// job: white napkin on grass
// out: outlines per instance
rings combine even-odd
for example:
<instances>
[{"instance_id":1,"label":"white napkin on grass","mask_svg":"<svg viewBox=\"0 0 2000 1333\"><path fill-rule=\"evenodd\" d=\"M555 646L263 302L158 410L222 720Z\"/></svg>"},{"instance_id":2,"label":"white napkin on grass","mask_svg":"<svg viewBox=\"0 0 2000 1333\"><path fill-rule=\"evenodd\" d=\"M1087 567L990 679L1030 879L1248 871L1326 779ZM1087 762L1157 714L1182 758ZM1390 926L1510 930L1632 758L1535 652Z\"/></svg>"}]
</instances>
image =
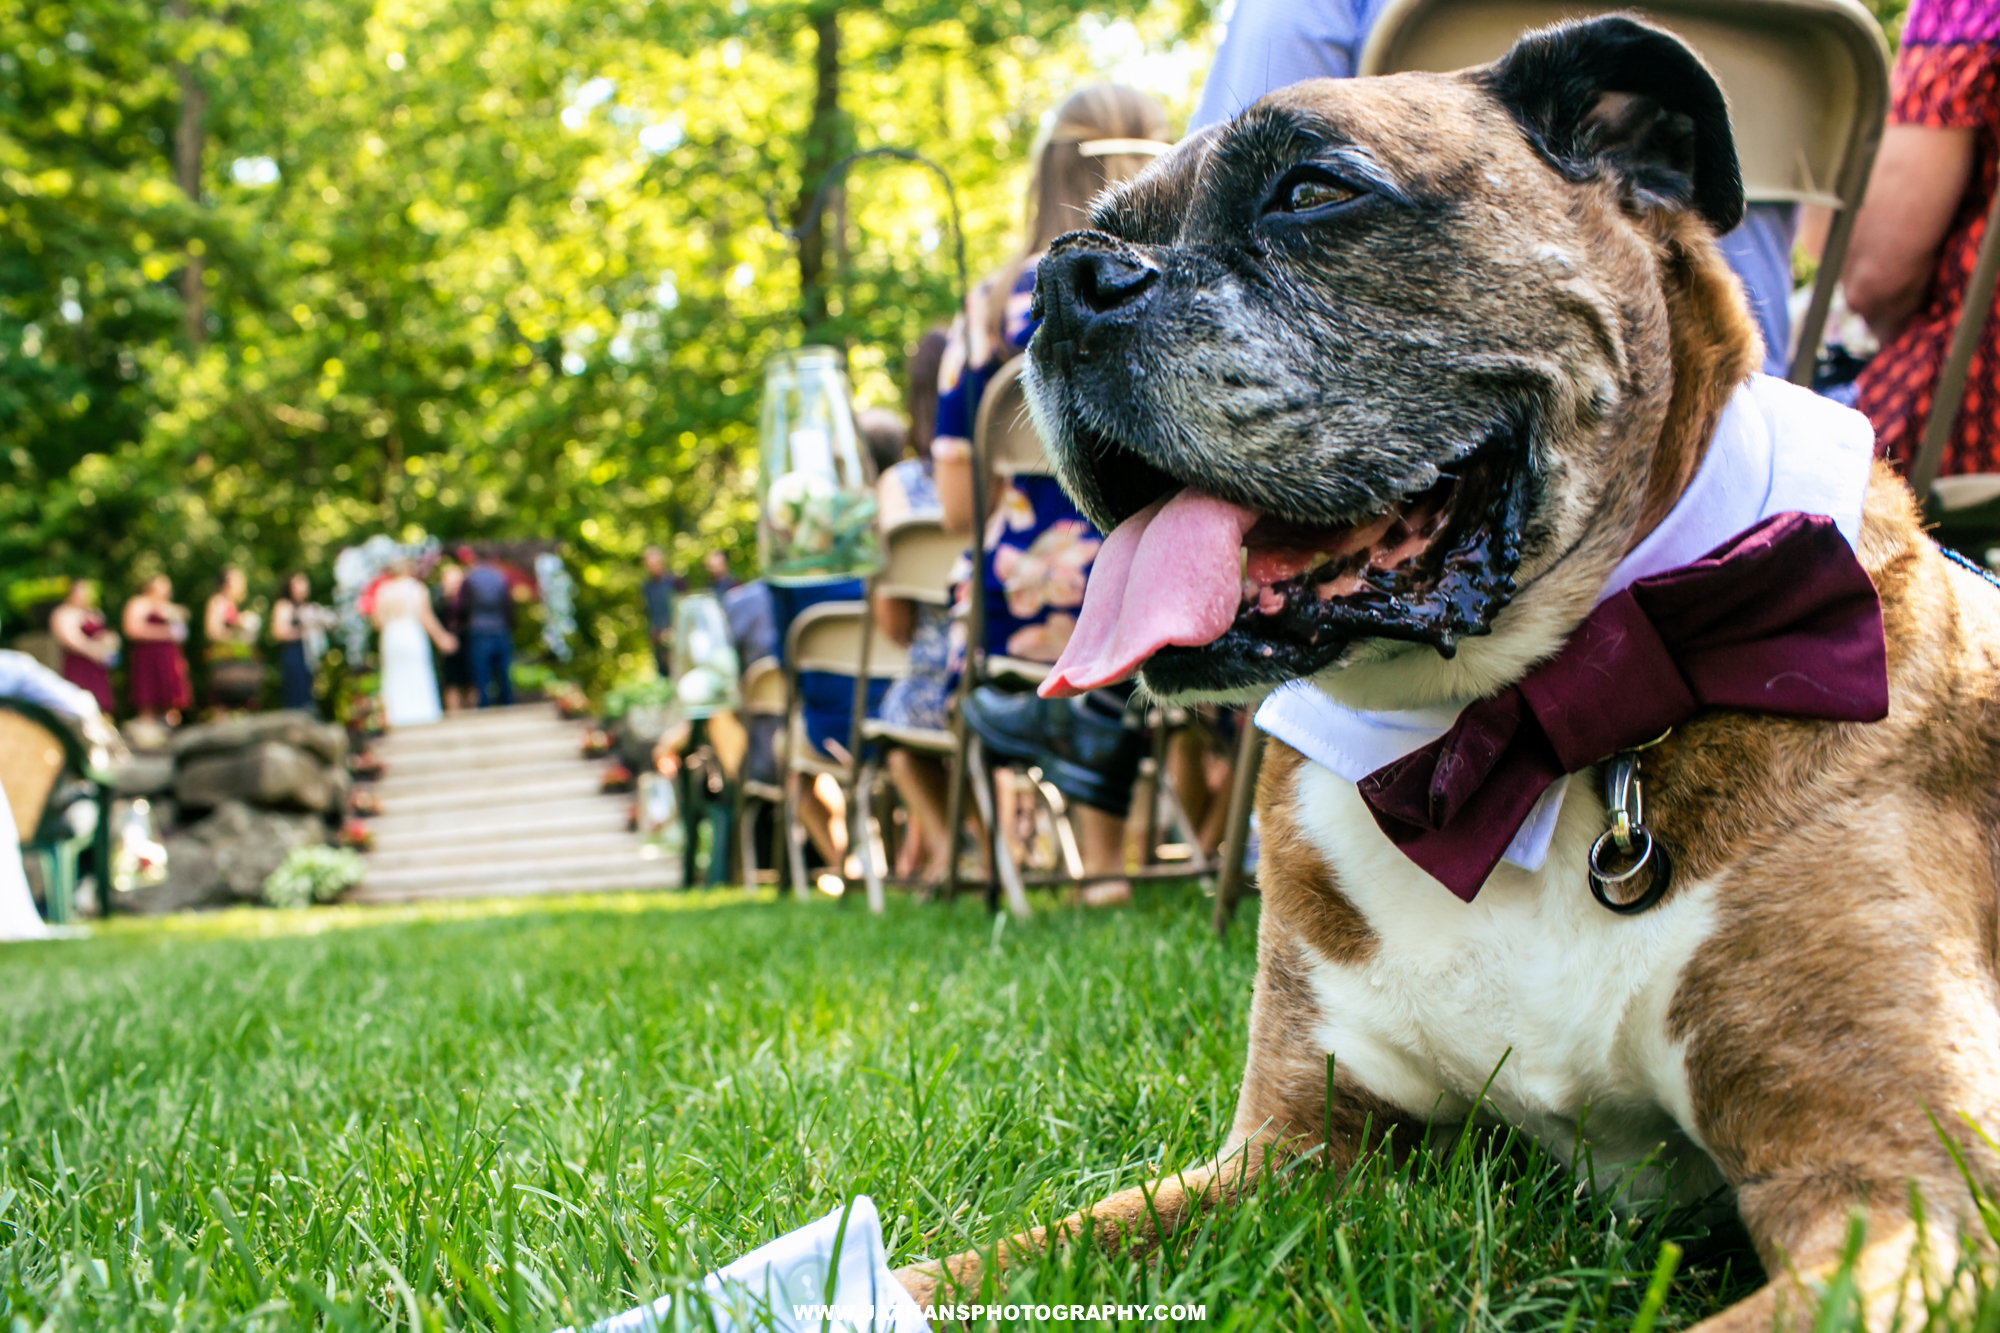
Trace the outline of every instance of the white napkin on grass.
<instances>
[{"instance_id":1,"label":"white napkin on grass","mask_svg":"<svg viewBox=\"0 0 2000 1333\"><path fill-rule=\"evenodd\" d=\"M735 1333L928 1333L929 1323L889 1268L878 1213L868 1196L857 1196L844 1207L772 1241L703 1279L708 1308L687 1310L687 1327ZM585 1333L661 1333L674 1327L672 1296L666 1296L591 1326ZM835 1278L829 1295L827 1277L831 1269Z\"/></svg>"}]
</instances>

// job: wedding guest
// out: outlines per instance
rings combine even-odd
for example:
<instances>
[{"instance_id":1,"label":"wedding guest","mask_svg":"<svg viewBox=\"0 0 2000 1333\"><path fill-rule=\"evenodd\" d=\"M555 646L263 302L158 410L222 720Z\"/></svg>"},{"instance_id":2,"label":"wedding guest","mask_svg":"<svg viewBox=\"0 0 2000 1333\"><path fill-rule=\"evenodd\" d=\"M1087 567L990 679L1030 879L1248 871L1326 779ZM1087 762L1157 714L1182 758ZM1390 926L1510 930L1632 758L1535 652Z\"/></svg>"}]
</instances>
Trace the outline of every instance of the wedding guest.
<instances>
[{"instance_id":1,"label":"wedding guest","mask_svg":"<svg viewBox=\"0 0 2000 1333\"><path fill-rule=\"evenodd\" d=\"M261 668L256 659L255 647L260 619L253 613L245 613L240 606L248 591L247 579L240 567L228 566L221 573L216 591L206 600L203 619L206 661L209 665L209 693L211 706L221 711L246 709L255 703L261 683Z\"/></svg>"},{"instance_id":2,"label":"wedding guest","mask_svg":"<svg viewBox=\"0 0 2000 1333\"><path fill-rule=\"evenodd\" d=\"M112 713L114 706L109 668L117 662L121 640L97 608L95 585L86 579L73 580L67 595L51 615L49 629L63 653L61 674L67 681L88 691L106 714Z\"/></svg>"},{"instance_id":3,"label":"wedding guest","mask_svg":"<svg viewBox=\"0 0 2000 1333\"><path fill-rule=\"evenodd\" d=\"M273 604L271 634L279 646L278 654L282 707L289 710L315 711L314 663L307 649L311 608L309 578L303 573L294 573L285 583L283 591Z\"/></svg>"},{"instance_id":4,"label":"wedding guest","mask_svg":"<svg viewBox=\"0 0 2000 1333\"><path fill-rule=\"evenodd\" d=\"M727 553L719 549L712 549L705 555L703 561L704 569L710 578L712 591L718 598L739 585L730 570Z\"/></svg>"},{"instance_id":5,"label":"wedding guest","mask_svg":"<svg viewBox=\"0 0 2000 1333\"><path fill-rule=\"evenodd\" d=\"M1995 0L1912 0L1905 19L1893 76L1889 116L1843 270L1845 296L1883 343L1858 378L1856 405L1875 425L1878 454L1906 469L1914 463L1980 248L2000 168L2000 4ZM1989 319L1974 350L1961 403L1941 459L1940 475L1995 472L2000 463L2000 320Z\"/></svg>"},{"instance_id":6,"label":"wedding guest","mask_svg":"<svg viewBox=\"0 0 2000 1333\"><path fill-rule=\"evenodd\" d=\"M511 681L512 639L515 605L511 581L500 566L475 556L469 548L461 548L461 559L471 562L460 593L460 605L479 708L513 703L513 689Z\"/></svg>"},{"instance_id":7,"label":"wedding guest","mask_svg":"<svg viewBox=\"0 0 2000 1333\"><path fill-rule=\"evenodd\" d=\"M476 702L461 601L466 571L460 564L445 562L438 569L439 582L432 599L434 617L451 637L455 645L449 652L441 652L438 670L444 711L454 712L473 707Z\"/></svg>"},{"instance_id":8,"label":"wedding guest","mask_svg":"<svg viewBox=\"0 0 2000 1333\"><path fill-rule=\"evenodd\" d=\"M178 725L183 711L192 704L192 692L183 645L188 633L188 609L171 601L172 581L163 573L152 576L125 606L121 619L124 637L130 645L130 662L127 682L131 705L140 720Z\"/></svg>"},{"instance_id":9,"label":"wedding guest","mask_svg":"<svg viewBox=\"0 0 2000 1333\"><path fill-rule=\"evenodd\" d=\"M669 572L663 550L655 545L648 545L642 555L645 576L641 585L648 630L648 639L660 676L671 676L670 656L673 627L673 601L681 583Z\"/></svg>"},{"instance_id":10,"label":"wedding guest","mask_svg":"<svg viewBox=\"0 0 2000 1333\"><path fill-rule=\"evenodd\" d=\"M902 728L941 730L950 727L949 704L957 679L952 631L955 623L948 607L877 595L874 604L875 624L886 637L907 650L909 670L891 685L880 706L883 721ZM909 356L907 395L911 413L905 436L898 444L899 458L878 459L878 516L884 530L909 519L945 518L932 473L930 450L936 427L939 375L948 341L943 328L926 333ZM892 781L908 808L918 837L906 840L898 875L942 883L948 869L952 843L946 828L948 773L944 761L935 755L899 746L890 749L885 760ZM962 630L955 652L962 655Z\"/></svg>"}]
</instances>

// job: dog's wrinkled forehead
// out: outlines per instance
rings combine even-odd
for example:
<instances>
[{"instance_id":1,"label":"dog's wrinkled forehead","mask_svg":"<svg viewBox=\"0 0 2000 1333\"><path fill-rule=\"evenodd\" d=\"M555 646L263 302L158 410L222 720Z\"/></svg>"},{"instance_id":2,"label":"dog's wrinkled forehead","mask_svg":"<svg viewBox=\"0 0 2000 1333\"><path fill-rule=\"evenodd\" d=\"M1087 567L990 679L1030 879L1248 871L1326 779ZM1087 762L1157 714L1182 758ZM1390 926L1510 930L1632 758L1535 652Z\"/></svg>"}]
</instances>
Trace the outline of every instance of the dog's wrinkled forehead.
<instances>
[{"instance_id":1,"label":"dog's wrinkled forehead","mask_svg":"<svg viewBox=\"0 0 2000 1333\"><path fill-rule=\"evenodd\" d=\"M1091 221L1094 229L1143 245L1200 244L1240 235L1266 204L1272 185L1300 163L1317 163L1387 199L1411 208L1457 206L1483 194L1531 191L1536 176L1548 172L1505 109L1488 94L1454 75L1408 74L1364 80L1314 80L1275 91L1234 120L1189 137L1129 185L1100 199Z\"/></svg>"}]
</instances>

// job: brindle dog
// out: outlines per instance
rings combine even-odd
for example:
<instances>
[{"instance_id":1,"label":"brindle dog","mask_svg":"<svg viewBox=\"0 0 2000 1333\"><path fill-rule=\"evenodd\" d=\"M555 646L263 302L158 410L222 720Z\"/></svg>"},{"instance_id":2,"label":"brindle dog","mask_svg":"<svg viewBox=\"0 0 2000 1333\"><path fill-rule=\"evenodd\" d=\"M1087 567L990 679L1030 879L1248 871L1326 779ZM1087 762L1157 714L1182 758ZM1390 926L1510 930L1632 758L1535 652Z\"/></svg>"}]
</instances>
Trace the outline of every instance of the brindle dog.
<instances>
[{"instance_id":1,"label":"brindle dog","mask_svg":"<svg viewBox=\"0 0 2000 1333\"><path fill-rule=\"evenodd\" d=\"M1532 33L1497 64L1459 73L1306 83L1269 96L1227 126L1190 140L1095 206L1091 229L1060 239L1038 271L1042 325L1030 349L1033 410L1065 485L1103 531L1188 485L1302 531L1378 533L1384 515L1421 513L1454 544L1384 596L1380 579L1245 604L1213 643L1160 649L1142 677L1160 695L1234 699L1299 676L1356 708L1466 703L1504 687L1563 645L1619 559L1670 510L1698 468L1724 406L1760 360L1742 295L1712 243L1744 205L1724 100L1710 73L1677 38L1613 17ZM1680 728L1648 758L1648 821L1672 832L1675 872L1666 900L1644 917L1614 916L1590 900L1582 857L1605 815L1595 799L1570 799L1542 871L1501 867L1475 902L1463 905L1392 849L1345 780L1276 745L1259 782L1263 902L1248 1057L1230 1141L1215 1162L1112 1197L1061 1225L1111 1244L1151 1244L1193 1206L1232 1195L1277 1157L1323 1143L1330 1164L1351 1162L1365 1120L1414 1140L1433 1117L1466 1116L1497 1065L1487 1109L1561 1147L1587 1140L1598 1164L1663 1148L1682 1192L1728 1187L1772 1282L1704 1327L1752 1329L1810 1313L1812 1277L1836 1262L1854 1210L1867 1218L1861 1276L1874 1324L1911 1291L1906 1274L1949 1270L1975 1209L1946 1138L1985 1181L1997 1158L1967 1121L2000 1132L2000 963L1996 963L1995 835L2000 818L2000 596L1926 540L1907 488L1879 465L1869 484L1857 553L1883 603L1892 707L1878 724L1811 722L1712 710ZM941 1278L933 1263L901 1274L921 1303ZM944 1262L959 1283L977 1279L977 1254ZM1019 1257L1052 1239L1037 1231L1001 1247Z\"/></svg>"}]
</instances>

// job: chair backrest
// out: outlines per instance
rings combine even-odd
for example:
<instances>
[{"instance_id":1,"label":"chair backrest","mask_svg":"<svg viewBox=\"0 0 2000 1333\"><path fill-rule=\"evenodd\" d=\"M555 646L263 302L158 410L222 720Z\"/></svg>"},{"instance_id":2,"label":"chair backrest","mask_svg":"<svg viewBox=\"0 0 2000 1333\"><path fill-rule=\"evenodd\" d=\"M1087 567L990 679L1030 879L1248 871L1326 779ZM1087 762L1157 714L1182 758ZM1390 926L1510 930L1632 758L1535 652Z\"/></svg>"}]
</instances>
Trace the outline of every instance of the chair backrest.
<instances>
[{"instance_id":1,"label":"chair backrest","mask_svg":"<svg viewBox=\"0 0 2000 1333\"><path fill-rule=\"evenodd\" d=\"M823 672L851 676L857 675L861 663L868 607L863 601L835 601L815 604L799 614L788 630L786 660L794 672ZM868 647L870 677L894 679L908 672L907 653L884 636L874 635Z\"/></svg>"},{"instance_id":2,"label":"chair backrest","mask_svg":"<svg viewBox=\"0 0 2000 1333\"><path fill-rule=\"evenodd\" d=\"M997 371L984 390L975 420L975 456L984 462L989 475L1011 476L1019 474L1045 475L1052 471L1028 410L1021 376L1026 364L1025 356L1017 357Z\"/></svg>"},{"instance_id":3,"label":"chair backrest","mask_svg":"<svg viewBox=\"0 0 2000 1333\"><path fill-rule=\"evenodd\" d=\"M874 584L875 594L936 605L948 605L951 599L950 574L967 547L967 537L948 535L937 519L911 517L889 528L883 534L885 563Z\"/></svg>"},{"instance_id":4,"label":"chair backrest","mask_svg":"<svg viewBox=\"0 0 2000 1333\"><path fill-rule=\"evenodd\" d=\"M1368 37L1358 67L1363 75L1417 70L1444 72L1492 61L1505 53L1523 32L1562 20L1615 12L1634 14L1674 32L1696 50L1715 73L1729 102L1733 134L1748 198L1754 202L1820 204L1836 209L1810 308L1800 324L1792 379L1809 372L1881 132L1888 99L1888 51L1879 24L1858 0L1640 0L1635 4L1576 3L1571 0L1391 0Z\"/></svg>"},{"instance_id":5,"label":"chair backrest","mask_svg":"<svg viewBox=\"0 0 2000 1333\"><path fill-rule=\"evenodd\" d=\"M742 695L746 711L752 715L771 716L782 716L786 713L787 699L783 669L777 657L763 657L751 663L743 672Z\"/></svg>"},{"instance_id":6,"label":"chair backrest","mask_svg":"<svg viewBox=\"0 0 2000 1333\"><path fill-rule=\"evenodd\" d=\"M20 701L0 699L0 790L4 790L22 845L34 843L44 824L51 799L66 770L74 768L81 774L80 743L43 709Z\"/></svg>"}]
</instances>

